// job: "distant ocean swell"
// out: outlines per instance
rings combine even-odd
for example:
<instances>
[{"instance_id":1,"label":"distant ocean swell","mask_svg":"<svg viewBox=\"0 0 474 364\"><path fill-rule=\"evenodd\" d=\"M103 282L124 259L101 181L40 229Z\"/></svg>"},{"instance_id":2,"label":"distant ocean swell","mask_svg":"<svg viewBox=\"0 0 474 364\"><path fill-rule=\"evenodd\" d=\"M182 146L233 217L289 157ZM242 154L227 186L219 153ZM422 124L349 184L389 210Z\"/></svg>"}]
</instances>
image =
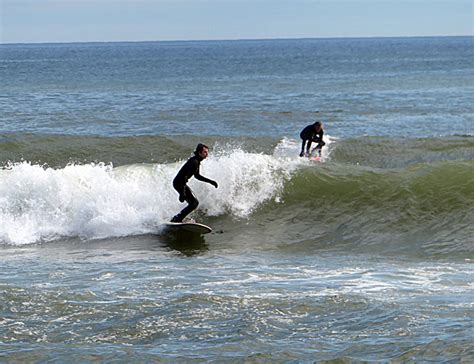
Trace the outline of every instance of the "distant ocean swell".
<instances>
[{"instance_id":1,"label":"distant ocean swell","mask_svg":"<svg viewBox=\"0 0 474 364\"><path fill-rule=\"evenodd\" d=\"M115 166L143 163L167 163L181 159L190 154L197 143L203 142L211 146L211 155L214 151L229 152L237 147L249 152L281 155L289 157L298 155L299 140L289 139L234 137L217 137L213 136L201 137L187 135L183 136L151 136L111 137L56 135L41 135L18 133L20 134L0 134L0 166L23 161L28 161L34 164L46 164L51 167L63 167L71 163L81 164L94 163L111 163ZM340 140L332 146L331 161L340 163L357 164L385 168L399 167L420 162L433 162L441 160L474 160L474 137L466 135L440 138L408 138L364 137Z\"/></svg>"},{"instance_id":2,"label":"distant ocean swell","mask_svg":"<svg viewBox=\"0 0 474 364\"><path fill-rule=\"evenodd\" d=\"M472 254L472 237L474 233L471 223L474 219L474 163L468 156L472 150L472 137L462 137L444 141L422 140L412 142L392 140L332 140L324 155L324 163L315 163L297 157L299 141L287 139L278 142L270 154L261 151L269 146L259 146L260 140L246 141L249 150L230 144L214 142L213 155L203 163L202 173L220 182L218 190L192 180L191 185L201 201L197 219L212 219L214 225L225 231L232 225L259 234L262 224L268 232L260 240L275 238L280 246L295 243L304 249L331 248L348 248L357 251L403 252L436 256L462 256L467 253ZM55 240L62 237L103 238L156 232L159 225L181 208L170 182L183 161L115 166L102 163L69 164L55 168L28 162L4 162L4 169L0 171L0 243L18 245ZM158 138L163 149L172 146L182 154L190 148L165 138ZM118 146L131 140L111 140ZM282 226L288 227L276 238ZM411 153L418 148L426 153ZM397 153L391 153L392 147L396 147Z\"/></svg>"}]
</instances>

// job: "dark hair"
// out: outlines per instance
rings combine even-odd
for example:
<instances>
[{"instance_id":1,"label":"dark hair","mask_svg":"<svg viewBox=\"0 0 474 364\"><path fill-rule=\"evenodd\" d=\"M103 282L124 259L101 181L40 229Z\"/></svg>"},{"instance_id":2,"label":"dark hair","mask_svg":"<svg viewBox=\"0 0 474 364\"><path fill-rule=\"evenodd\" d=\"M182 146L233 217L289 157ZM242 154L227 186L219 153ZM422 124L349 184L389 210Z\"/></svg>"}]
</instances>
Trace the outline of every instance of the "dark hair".
<instances>
[{"instance_id":1,"label":"dark hair","mask_svg":"<svg viewBox=\"0 0 474 364\"><path fill-rule=\"evenodd\" d=\"M196 148L195 152L194 152L196 155L202 152L204 148L208 149L210 148L206 145L201 143L199 143Z\"/></svg>"},{"instance_id":2,"label":"dark hair","mask_svg":"<svg viewBox=\"0 0 474 364\"><path fill-rule=\"evenodd\" d=\"M313 124L316 126L321 126L321 122L318 121Z\"/></svg>"}]
</instances>

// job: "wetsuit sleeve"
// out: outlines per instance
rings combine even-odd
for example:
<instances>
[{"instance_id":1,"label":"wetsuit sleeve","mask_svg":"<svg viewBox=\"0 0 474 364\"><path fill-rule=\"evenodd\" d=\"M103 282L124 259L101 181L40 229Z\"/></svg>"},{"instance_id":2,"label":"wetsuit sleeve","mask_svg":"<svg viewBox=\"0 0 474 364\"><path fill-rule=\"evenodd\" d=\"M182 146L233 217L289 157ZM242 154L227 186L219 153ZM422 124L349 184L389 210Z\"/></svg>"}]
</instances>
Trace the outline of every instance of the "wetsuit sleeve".
<instances>
[{"instance_id":1,"label":"wetsuit sleeve","mask_svg":"<svg viewBox=\"0 0 474 364\"><path fill-rule=\"evenodd\" d=\"M214 181L208 178L201 175L199 169L199 165L197 165L197 167L195 171L194 176L197 180L208 183L212 185L217 186L217 183Z\"/></svg>"},{"instance_id":2,"label":"wetsuit sleeve","mask_svg":"<svg viewBox=\"0 0 474 364\"><path fill-rule=\"evenodd\" d=\"M323 136L324 132L321 128L321 131L319 133L315 133L312 137L312 141L317 142L318 142L318 143L323 141Z\"/></svg>"},{"instance_id":3,"label":"wetsuit sleeve","mask_svg":"<svg viewBox=\"0 0 474 364\"><path fill-rule=\"evenodd\" d=\"M194 176L197 180L208 183L214 185L216 182L208 178L201 175L200 176L199 169L198 169Z\"/></svg>"}]
</instances>

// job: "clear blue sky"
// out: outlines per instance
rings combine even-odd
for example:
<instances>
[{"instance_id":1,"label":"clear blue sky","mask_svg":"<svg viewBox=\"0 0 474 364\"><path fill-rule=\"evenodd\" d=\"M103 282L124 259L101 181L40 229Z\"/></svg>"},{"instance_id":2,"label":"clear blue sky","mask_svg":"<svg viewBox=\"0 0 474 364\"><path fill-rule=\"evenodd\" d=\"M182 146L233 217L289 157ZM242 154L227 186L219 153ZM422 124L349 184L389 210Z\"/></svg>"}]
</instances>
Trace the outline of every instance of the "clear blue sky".
<instances>
[{"instance_id":1,"label":"clear blue sky","mask_svg":"<svg viewBox=\"0 0 474 364\"><path fill-rule=\"evenodd\" d=\"M344 37L473 35L473 0L468 0L0 0L0 43L120 41L234 39Z\"/></svg>"}]
</instances>

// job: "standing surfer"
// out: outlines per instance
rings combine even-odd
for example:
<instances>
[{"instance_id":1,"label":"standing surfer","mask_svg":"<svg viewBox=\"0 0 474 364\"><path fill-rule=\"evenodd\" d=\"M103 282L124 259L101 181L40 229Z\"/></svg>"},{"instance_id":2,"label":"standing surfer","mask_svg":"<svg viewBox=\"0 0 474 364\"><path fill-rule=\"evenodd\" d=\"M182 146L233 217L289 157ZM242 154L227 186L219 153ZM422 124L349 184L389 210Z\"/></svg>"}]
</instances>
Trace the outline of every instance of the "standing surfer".
<instances>
[{"instance_id":1,"label":"standing surfer","mask_svg":"<svg viewBox=\"0 0 474 364\"><path fill-rule=\"evenodd\" d=\"M319 149L318 150L319 157L321 154L321 150L325 143L323 140L323 135L324 133L321 122L315 122L315 123L307 126L301 131L300 136L302 140L302 145L300 154L300 158L304 156L305 145L307 142L306 151L306 155L309 156L312 142L318 143L315 149Z\"/></svg>"},{"instance_id":2,"label":"standing surfer","mask_svg":"<svg viewBox=\"0 0 474 364\"><path fill-rule=\"evenodd\" d=\"M199 143L197 146L193 156L185 163L176 176L173 181L173 186L179 194L179 201L182 202L186 201L188 204L181 212L172 218L171 222L182 222L185 217L198 207L199 202L191 190L187 185L188 180L193 176L198 180L213 185L216 189L218 186L217 182L200 175L199 170L201 161L207 158L210 149L206 145Z\"/></svg>"}]
</instances>

